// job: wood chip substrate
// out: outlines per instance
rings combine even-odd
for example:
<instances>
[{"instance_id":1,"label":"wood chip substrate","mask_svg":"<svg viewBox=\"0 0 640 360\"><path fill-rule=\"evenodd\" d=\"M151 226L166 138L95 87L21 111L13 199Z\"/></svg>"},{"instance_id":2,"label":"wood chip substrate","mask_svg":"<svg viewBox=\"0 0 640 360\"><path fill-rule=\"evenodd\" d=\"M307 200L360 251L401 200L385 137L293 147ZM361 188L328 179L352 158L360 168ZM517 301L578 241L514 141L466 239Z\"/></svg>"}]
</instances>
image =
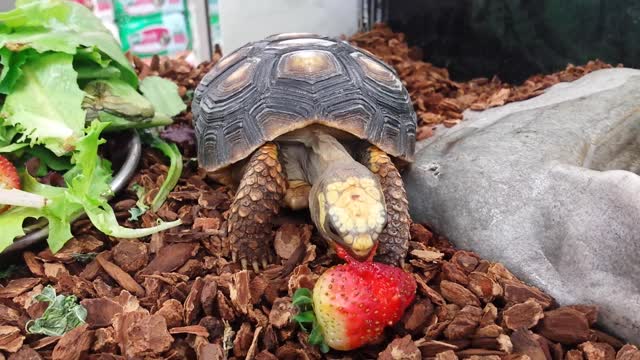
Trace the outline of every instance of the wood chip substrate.
<instances>
[{"instance_id":1,"label":"wood chip substrate","mask_svg":"<svg viewBox=\"0 0 640 360\"><path fill-rule=\"evenodd\" d=\"M321 353L308 343L308 335L290 320L295 313L290 298L298 287L312 288L321 273L341 261L327 249L305 212L284 212L273 226L273 244L278 259L263 272L243 271L230 260L225 219L235 190L217 184L197 167L191 113L187 109L160 136L177 144L184 154L184 172L178 184L159 211L148 211L136 221L129 220L129 209L137 205L134 185L143 186L148 199L153 199L167 174L168 160L151 148L145 148L140 168L126 190L112 201L120 222L129 227L153 226L159 219L169 221L181 218L184 225L143 239L125 240L102 235L86 220L77 221L72 229L77 236L55 255L43 248L25 252L11 278L0 281L0 360L37 359L337 359L610 360L640 360L640 350L598 329L598 308L589 304L559 306L550 296L518 279L504 266L453 245L421 224L412 223L410 247L405 269L413 274L418 284L417 297L400 322L387 330L377 343L354 351ZM410 92L419 118L419 139L432 137L435 125L454 126L463 120L464 109L483 109L536 96L555 83L574 80L589 72L612 66L595 60L583 66L570 65L560 73L534 76L520 85L505 84L496 78L454 82L446 70L417 59L416 51L408 48L403 35L379 25L370 32L358 34L349 39L395 67ZM32 299L49 283L60 294L77 296L88 313L85 324L60 337L28 334L25 329L28 322L43 314L47 304ZM141 78L156 74L175 81L187 104L197 83L221 56L217 52L213 61L192 68L184 59L154 58L146 62L130 56Z\"/></svg>"}]
</instances>

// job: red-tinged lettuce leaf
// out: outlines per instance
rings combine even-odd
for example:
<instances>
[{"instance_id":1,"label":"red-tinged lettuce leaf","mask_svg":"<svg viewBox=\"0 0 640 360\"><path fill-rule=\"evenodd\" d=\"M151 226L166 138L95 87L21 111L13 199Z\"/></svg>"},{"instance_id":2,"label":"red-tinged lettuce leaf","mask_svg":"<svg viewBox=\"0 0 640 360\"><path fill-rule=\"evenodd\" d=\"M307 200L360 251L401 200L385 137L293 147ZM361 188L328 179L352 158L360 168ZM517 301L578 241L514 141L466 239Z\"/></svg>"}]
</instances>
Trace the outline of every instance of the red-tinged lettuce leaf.
<instances>
[{"instance_id":1,"label":"red-tinged lettuce leaf","mask_svg":"<svg viewBox=\"0 0 640 360\"><path fill-rule=\"evenodd\" d=\"M195 151L196 141L195 136L195 132L194 127L190 125L185 123L176 123L166 127L161 131L160 136L163 139L177 144L182 150L184 155L187 156Z\"/></svg>"}]
</instances>

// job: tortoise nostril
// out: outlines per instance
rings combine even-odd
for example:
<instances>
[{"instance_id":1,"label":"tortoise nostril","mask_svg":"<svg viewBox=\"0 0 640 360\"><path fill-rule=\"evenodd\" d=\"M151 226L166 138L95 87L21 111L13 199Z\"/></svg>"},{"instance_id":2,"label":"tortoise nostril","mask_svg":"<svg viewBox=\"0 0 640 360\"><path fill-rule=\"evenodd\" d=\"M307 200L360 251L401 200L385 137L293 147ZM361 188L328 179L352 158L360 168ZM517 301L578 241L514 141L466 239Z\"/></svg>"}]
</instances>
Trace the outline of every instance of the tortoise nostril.
<instances>
[{"instance_id":1,"label":"tortoise nostril","mask_svg":"<svg viewBox=\"0 0 640 360\"><path fill-rule=\"evenodd\" d=\"M351 199L354 200L358 200L360 197L360 195L356 194L352 195L351 194Z\"/></svg>"}]
</instances>

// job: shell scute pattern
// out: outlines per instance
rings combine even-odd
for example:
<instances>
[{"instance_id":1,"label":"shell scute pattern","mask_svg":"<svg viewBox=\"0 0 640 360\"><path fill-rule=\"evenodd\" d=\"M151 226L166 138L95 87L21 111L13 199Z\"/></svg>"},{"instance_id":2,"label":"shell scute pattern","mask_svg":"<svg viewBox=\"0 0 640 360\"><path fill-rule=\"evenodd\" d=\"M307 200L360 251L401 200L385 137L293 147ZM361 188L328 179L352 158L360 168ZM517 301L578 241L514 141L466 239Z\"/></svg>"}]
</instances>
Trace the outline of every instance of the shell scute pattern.
<instances>
[{"instance_id":1,"label":"shell scute pattern","mask_svg":"<svg viewBox=\"0 0 640 360\"><path fill-rule=\"evenodd\" d=\"M194 100L199 101L207 90L213 81L221 75L226 70L233 65L246 58L246 55L251 51L251 46L245 46L238 49L219 60L209 72L205 75L196 88L194 95ZM193 110L198 110L195 106Z\"/></svg>"},{"instance_id":2,"label":"shell scute pattern","mask_svg":"<svg viewBox=\"0 0 640 360\"><path fill-rule=\"evenodd\" d=\"M277 78L287 78L299 80L314 84L340 74L341 72L340 66L334 56L329 52L322 50L299 50L285 54L278 60Z\"/></svg>"},{"instance_id":3,"label":"shell scute pattern","mask_svg":"<svg viewBox=\"0 0 640 360\"><path fill-rule=\"evenodd\" d=\"M260 60L259 58L249 58L244 60L243 60L235 66L231 71L225 72L224 76L219 77L211 84L214 86L213 90L216 96L222 99L237 94L252 82L254 74Z\"/></svg>"},{"instance_id":4,"label":"shell scute pattern","mask_svg":"<svg viewBox=\"0 0 640 360\"><path fill-rule=\"evenodd\" d=\"M316 34L277 34L249 44L222 58L204 78L195 91L192 105L200 165L208 170L214 171L248 157L255 149L287 132L316 123L344 130L377 146L392 156L408 161L413 160L415 146L416 116L408 93L390 66L343 41L317 35Z\"/></svg>"},{"instance_id":5,"label":"shell scute pattern","mask_svg":"<svg viewBox=\"0 0 640 360\"><path fill-rule=\"evenodd\" d=\"M367 76L382 85L397 91L402 88L402 84L397 76L382 65L377 61L368 56L367 56L360 52L354 52L350 54L361 66Z\"/></svg>"}]
</instances>

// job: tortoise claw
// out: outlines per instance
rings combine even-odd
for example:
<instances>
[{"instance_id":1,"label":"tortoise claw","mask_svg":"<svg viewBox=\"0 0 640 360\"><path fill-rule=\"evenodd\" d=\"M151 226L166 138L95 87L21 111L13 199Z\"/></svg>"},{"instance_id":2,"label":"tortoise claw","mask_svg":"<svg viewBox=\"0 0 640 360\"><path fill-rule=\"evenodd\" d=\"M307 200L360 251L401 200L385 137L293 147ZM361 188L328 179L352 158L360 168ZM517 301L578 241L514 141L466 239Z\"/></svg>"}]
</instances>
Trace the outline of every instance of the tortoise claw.
<instances>
[{"instance_id":1,"label":"tortoise claw","mask_svg":"<svg viewBox=\"0 0 640 360\"><path fill-rule=\"evenodd\" d=\"M253 269L255 273L259 273L260 271L259 265L257 261L254 260L252 263Z\"/></svg>"},{"instance_id":2,"label":"tortoise claw","mask_svg":"<svg viewBox=\"0 0 640 360\"><path fill-rule=\"evenodd\" d=\"M240 260L242 267L243 270L247 270L248 266L248 262L246 258L243 258Z\"/></svg>"},{"instance_id":3,"label":"tortoise claw","mask_svg":"<svg viewBox=\"0 0 640 360\"><path fill-rule=\"evenodd\" d=\"M266 271L268 264L267 260L266 258L262 258L262 263L261 261L263 269L265 269Z\"/></svg>"},{"instance_id":4,"label":"tortoise claw","mask_svg":"<svg viewBox=\"0 0 640 360\"><path fill-rule=\"evenodd\" d=\"M237 260L237 253L238 252L234 251L232 253L232 262L234 262L234 264Z\"/></svg>"}]
</instances>

